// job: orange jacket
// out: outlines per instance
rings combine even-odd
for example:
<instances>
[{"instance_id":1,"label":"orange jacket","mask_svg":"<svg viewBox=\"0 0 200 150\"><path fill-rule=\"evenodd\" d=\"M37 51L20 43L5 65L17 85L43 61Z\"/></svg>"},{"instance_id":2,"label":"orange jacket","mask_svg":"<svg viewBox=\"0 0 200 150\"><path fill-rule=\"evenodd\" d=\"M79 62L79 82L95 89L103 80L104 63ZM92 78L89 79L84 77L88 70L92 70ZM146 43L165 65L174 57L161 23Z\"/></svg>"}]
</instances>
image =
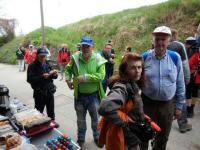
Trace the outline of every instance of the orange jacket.
<instances>
[{"instance_id":1,"label":"orange jacket","mask_svg":"<svg viewBox=\"0 0 200 150\"><path fill-rule=\"evenodd\" d=\"M98 128L99 126L99 134L100 132L99 139L99 145L103 146L104 144L106 148L106 150L125 150L125 141L123 128L108 121L106 117L102 117L101 121L100 122ZM121 120L122 120L127 123L129 122L128 117L128 115L127 115L130 111L134 109L135 105L132 100L128 100L126 104L119 110L118 109L118 114Z\"/></svg>"}]
</instances>

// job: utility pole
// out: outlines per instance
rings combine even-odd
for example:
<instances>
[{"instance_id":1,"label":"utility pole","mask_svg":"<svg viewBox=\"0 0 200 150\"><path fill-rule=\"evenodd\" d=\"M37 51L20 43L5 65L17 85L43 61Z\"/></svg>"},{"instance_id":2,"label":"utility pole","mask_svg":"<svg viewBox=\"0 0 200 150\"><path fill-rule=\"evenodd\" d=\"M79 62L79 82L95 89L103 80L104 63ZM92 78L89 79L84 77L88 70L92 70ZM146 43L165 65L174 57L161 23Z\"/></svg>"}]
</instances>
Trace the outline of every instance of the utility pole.
<instances>
[{"instance_id":1,"label":"utility pole","mask_svg":"<svg viewBox=\"0 0 200 150\"><path fill-rule=\"evenodd\" d=\"M43 8L43 0L40 0L40 4L41 16L41 21L42 35L42 46L46 45L45 44L45 38L44 25L44 21Z\"/></svg>"}]
</instances>

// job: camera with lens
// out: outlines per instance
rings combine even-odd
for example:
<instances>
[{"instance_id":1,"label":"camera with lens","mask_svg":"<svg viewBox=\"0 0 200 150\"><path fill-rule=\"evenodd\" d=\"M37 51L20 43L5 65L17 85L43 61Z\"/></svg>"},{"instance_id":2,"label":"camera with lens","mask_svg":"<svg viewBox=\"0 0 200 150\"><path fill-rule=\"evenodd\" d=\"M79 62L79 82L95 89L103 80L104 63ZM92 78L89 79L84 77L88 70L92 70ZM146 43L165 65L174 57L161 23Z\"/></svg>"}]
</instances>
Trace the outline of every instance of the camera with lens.
<instances>
[{"instance_id":1,"label":"camera with lens","mask_svg":"<svg viewBox=\"0 0 200 150\"><path fill-rule=\"evenodd\" d=\"M115 55L111 53L111 58L114 59L115 57Z\"/></svg>"},{"instance_id":2,"label":"camera with lens","mask_svg":"<svg viewBox=\"0 0 200 150\"><path fill-rule=\"evenodd\" d=\"M129 127L130 131L134 133L142 142L147 142L155 137L156 133L156 132L152 127L150 123L145 119L144 121L137 121L134 123L129 123Z\"/></svg>"}]
</instances>

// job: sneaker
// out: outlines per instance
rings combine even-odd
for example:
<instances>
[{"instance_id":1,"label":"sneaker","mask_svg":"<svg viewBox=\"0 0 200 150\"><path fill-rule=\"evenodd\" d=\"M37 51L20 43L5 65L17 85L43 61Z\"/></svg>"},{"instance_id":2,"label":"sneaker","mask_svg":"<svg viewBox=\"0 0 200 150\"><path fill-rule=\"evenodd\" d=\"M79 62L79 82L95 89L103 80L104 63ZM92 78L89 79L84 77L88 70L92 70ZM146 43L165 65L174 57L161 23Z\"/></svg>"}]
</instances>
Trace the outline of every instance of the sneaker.
<instances>
[{"instance_id":1,"label":"sneaker","mask_svg":"<svg viewBox=\"0 0 200 150\"><path fill-rule=\"evenodd\" d=\"M181 128L179 128L179 130L181 133L185 133L185 132L193 130L192 129L192 124L187 124L185 127Z\"/></svg>"},{"instance_id":2,"label":"sneaker","mask_svg":"<svg viewBox=\"0 0 200 150\"><path fill-rule=\"evenodd\" d=\"M82 140L77 140L77 142L80 147L81 149L84 143L84 141Z\"/></svg>"}]
</instances>

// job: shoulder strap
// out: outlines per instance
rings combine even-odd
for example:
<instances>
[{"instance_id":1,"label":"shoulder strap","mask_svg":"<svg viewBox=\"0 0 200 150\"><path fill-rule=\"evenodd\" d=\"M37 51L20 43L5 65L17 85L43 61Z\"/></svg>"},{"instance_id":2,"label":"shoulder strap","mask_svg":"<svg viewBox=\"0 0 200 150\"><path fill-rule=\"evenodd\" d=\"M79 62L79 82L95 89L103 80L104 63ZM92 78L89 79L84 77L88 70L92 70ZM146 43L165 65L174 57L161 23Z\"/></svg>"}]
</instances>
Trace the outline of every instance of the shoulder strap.
<instances>
[{"instance_id":1,"label":"shoulder strap","mask_svg":"<svg viewBox=\"0 0 200 150\"><path fill-rule=\"evenodd\" d=\"M178 58L177 54L174 52L170 50L168 50L168 53L172 60L175 65L177 66ZM150 53L151 52L145 52L143 55L144 62L146 60Z\"/></svg>"},{"instance_id":2,"label":"shoulder strap","mask_svg":"<svg viewBox=\"0 0 200 150\"><path fill-rule=\"evenodd\" d=\"M168 50L168 54L169 54L174 64L177 66L178 58L177 54L174 52L170 50Z\"/></svg>"},{"instance_id":3,"label":"shoulder strap","mask_svg":"<svg viewBox=\"0 0 200 150\"><path fill-rule=\"evenodd\" d=\"M150 53L149 52L145 52L143 55L143 57L144 61L145 61L147 57L148 57Z\"/></svg>"}]
</instances>

